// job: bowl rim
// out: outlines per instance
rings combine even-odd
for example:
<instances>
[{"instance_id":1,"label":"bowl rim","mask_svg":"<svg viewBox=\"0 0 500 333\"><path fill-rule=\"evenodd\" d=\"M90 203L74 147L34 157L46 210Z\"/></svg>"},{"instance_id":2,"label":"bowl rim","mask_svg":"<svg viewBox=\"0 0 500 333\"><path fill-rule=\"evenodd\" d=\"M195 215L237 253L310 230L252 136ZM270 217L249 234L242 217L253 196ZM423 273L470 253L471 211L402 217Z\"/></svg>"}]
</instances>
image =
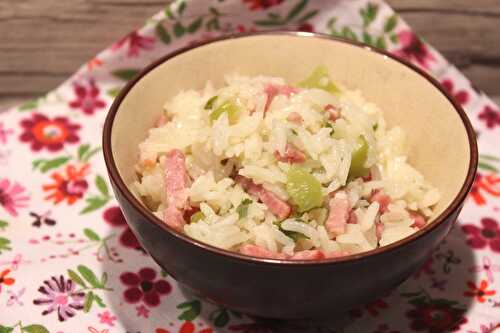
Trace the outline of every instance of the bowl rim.
<instances>
[{"instance_id":1,"label":"bowl rim","mask_svg":"<svg viewBox=\"0 0 500 333\"><path fill-rule=\"evenodd\" d=\"M103 138L102 143L104 158L109 177L116 187L135 210L139 212L146 221L156 225L180 240L200 248L213 254L248 263L287 266L312 266L350 263L363 260L386 253L394 251L426 235L446 221L453 212L460 210L472 186L476 173L478 161L478 151L475 132L464 110L444 88L440 83L429 74L415 65L388 52L363 43L332 36L323 33L288 30L268 30L266 31L239 33L226 35L180 48L163 56L146 66L132 79L122 89L113 102L107 114L103 128ZM179 232L166 225L140 202L131 192L121 177L113 157L111 146L111 136L115 117L122 102L132 88L146 75L160 65L177 56L202 46L228 40L258 36L291 36L301 38L320 38L351 45L393 60L408 68L428 81L443 95L447 98L461 119L467 134L469 144L470 156L468 171L460 190L453 200L434 221L411 235L391 244L368 251L342 257L316 260L300 260L276 259L253 257L222 249L197 240Z\"/></svg>"}]
</instances>

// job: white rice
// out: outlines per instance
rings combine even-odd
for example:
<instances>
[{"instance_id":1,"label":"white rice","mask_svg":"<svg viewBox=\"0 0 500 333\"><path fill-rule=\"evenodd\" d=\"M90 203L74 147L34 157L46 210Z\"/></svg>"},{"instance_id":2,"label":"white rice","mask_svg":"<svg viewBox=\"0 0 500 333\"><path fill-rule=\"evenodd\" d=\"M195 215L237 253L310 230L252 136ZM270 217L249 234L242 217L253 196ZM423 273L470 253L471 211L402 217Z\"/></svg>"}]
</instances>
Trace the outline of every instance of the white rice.
<instances>
[{"instance_id":1,"label":"white rice","mask_svg":"<svg viewBox=\"0 0 500 333\"><path fill-rule=\"evenodd\" d=\"M282 78L260 76L251 78L232 74L226 78L226 85L216 90L209 81L202 91L183 91L165 104L165 115L171 120L163 126L151 129L146 140L140 144L140 160L136 167L140 178L131 187L161 219L166 205L165 174L162 162L165 154L173 149L180 149L186 155L186 166L191 182L188 191L189 205L199 208L203 215L196 223L185 223L184 232L195 239L222 248L237 251L243 244L253 244L273 252L291 255L298 251L315 248L327 253L346 251L356 253L369 250L392 243L408 236L416 231L408 209L428 217L432 215L432 208L440 199L439 191L426 182L423 176L407 162L404 131L398 127L387 129L380 108L364 100L360 92L343 89L339 96L317 88L303 89L289 96L276 95L264 117L266 101L265 89L270 85L282 86L286 84ZM325 197L340 189L346 190L357 223L346 225L346 232L331 238L323 221L315 220L312 213L295 214L278 223L268 207L247 193L232 177L236 174L248 178L288 203L291 195L287 192L287 174L291 164L276 160L276 154L284 156L290 143L305 154L307 159L301 166L321 184L322 193ZM369 147L364 167L371 170L371 180L356 179L348 182L352 154L361 135ZM212 122L205 104L214 96L218 96L215 104L219 105L226 100L231 100L240 110L238 121L232 124L227 112ZM371 194L380 189L392 199L387 212L381 214L379 203L370 201ZM328 114L322 107L329 104L342 111L341 116L327 128ZM302 125L287 120L288 115L293 112L301 116ZM380 241L376 236L376 222L384 225ZM238 208L246 204L246 213L241 216ZM300 236L297 240L290 235ZM326 198L324 207L328 207Z\"/></svg>"}]
</instances>

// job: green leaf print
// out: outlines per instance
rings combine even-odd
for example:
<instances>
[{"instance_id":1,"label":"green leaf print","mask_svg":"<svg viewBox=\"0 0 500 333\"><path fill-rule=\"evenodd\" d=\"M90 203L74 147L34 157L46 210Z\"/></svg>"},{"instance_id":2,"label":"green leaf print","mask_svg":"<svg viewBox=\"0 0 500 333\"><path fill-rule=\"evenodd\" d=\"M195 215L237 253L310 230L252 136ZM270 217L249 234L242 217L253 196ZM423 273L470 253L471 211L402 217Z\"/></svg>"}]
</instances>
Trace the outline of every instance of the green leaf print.
<instances>
[{"instance_id":1,"label":"green leaf print","mask_svg":"<svg viewBox=\"0 0 500 333\"><path fill-rule=\"evenodd\" d=\"M122 88L120 87L114 87L116 88L112 88L108 89L106 93L111 97L114 98L118 96Z\"/></svg>"},{"instance_id":2,"label":"green leaf print","mask_svg":"<svg viewBox=\"0 0 500 333\"><path fill-rule=\"evenodd\" d=\"M97 188L103 196L107 197L109 194L108 186L107 186L106 182L102 176L98 175L97 177L96 175L95 183Z\"/></svg>"},{"instance_id":3,"label":"green leaf print","mask_svg":"<svg viewBox=\"0 0 500 333\"><path fill-rule=\"evenodd\" d=\"M48 329L41 325L36 324L32 324L32 325L22 327L22 331L24 332L33 333L50 333Z\"/></svg>"},{"instance_id":4,"label":"green leaf print","mask_svg":"<svg viewBox=\"0 0 500 333\"><path fill-rule=\"evenodd\" d=\"M139 69L127 68L129 69L120 69L112 71L111 74L117 78L127 81L133 78L134 77L139 73Z\"/></svg>"},{"instance_id":5,"label":"green leaf print","mask_svg":"<svg viewBox=\"0 0 500 333\"><path fill-rule=\"evenodd\" d=\"M90 145L88 144L82 144L79 148L77 153L78 155L78 159L81 160L89 150L90 149Z\"/></svg>"},{"instance_id":6,"label":"green leaf print","mask_svg":"<svg viewBox=\"0 0 500 333\"><path fill-rule=\"evenodd\" d=\"M194 320L201 312L201 302L197 300L193 300L195 301L181 303L181 304L177 305L177 308L183 310L183 311L178 317L179 320L183 320L190 321Z\"/></svg>"},{"instance_id":7,"label":"green leaf print","mask_svg":"<svg viewBox=\"0 0 500 333\"><path fill-rule=\"evenodd\" d=\"M182 1L178 7L178 10L177 10L180 15L182 15L186 8L186 2L184 1Z\"/></svg>"},{"instance_id":8,"label":"green leaf print","mask_svg":"<svg viewBox=\"0 0 500 333\"><path fill-rule=\"evenodd\" d=\"M92 157L96 154L101 151L101 147L99 146L95 148L87 151L80 157L79 156L79 160L85 163L87 163L90 159Z\"/></svg>"},{"instance_id":9,"label":"green leaf print","mask_svg":"<svg viewBox=\"0 0 500 333\"><path fill-rule=\"evenodd\" d=\"M108 280L108 274L105 272L104 271L101 277L101 285L105 286Z\"/></svg>"},{"instance_id":10,"label":"green leaf print","mask_svg":"<svg viewBox=\"0 0 500 333\"><path fill-rule=\"evenodd\" d=\"M269 20L257 20L253 23L259 26L279 26L283 24L281 21Z\"/></svg>"},{"instance_id":11,"label":"green leaf print","mask_svg":"<svg viewBox=\"0 0 500 333\"><path fill-rule=\"evenodd\" d=\"M70 269L67 270L69 276L72 281L81 286L84 288L87 288L87 286L81 277L74 271Z\"/></svg>"},{"instance_id":12,"label":"green leaf print","mask_svg":"<svg viewBox=\"0 0 500 333\"><path fill-rule=\"evenodd\" d=\"M201 16L189 24L188 28L187 26L187 31L192 34L199 30L199 29L203 23L203 17Z\"/></svg>"},{"instance_id":13,"label":"green leaf print","mask_svg":"<svg viewBox=\"0 0 500 333\"><path fill-rule=\"evenodd\" d=\"M181 22L176 22L174 26L173 27L174 35L178 38L184 35L184 34L186 30L182 24Z\"/></svg>"},{"instance_id":14,"label":"green leaf print","mask_svg":"<svg viewBox=\"0 0 500 333\"><path fill-rule=\"evenodd\" d=\"M93 294L93 299L98 306L102 308L105 308L106 306L103 301L101 297L96 294Z\"/></svg>"},{"instance_id":15,"label":"green leaf print","mask_svg":"<svg viewBox=\"0 0 500 333\"><path fill-rule=\"evenodd\" d=\"M18 110L22 112L25 111L29 111L39 106L39 100L37 99L34 100L31 100L21 105Z\"/></svg>"},{"instance_id":16,"label":"green leaf print","mask_svg":"<svg viewBox=\"0 0 500 333\"><path fill-rule=\"evenodd\" d=\"M85 228L83 231L85 235L89 240L94 241L99 241L100 239L100 237L92 230L88 228Z\"/></svg>"},{"instance_id":17,"label":"green leaf print","mask_svg":"<svg viewBox=\"0 0 500 333\"><path fill-rule=\"evenodd\" d=\"M397 24L397 14L396 16L395 14L389 17L388 17L384 25L384 32L387 33L393 31Z\"/></svg>"},{"instance_id":18,"label":"green leaf print","mask_svg":"<svg viewBox=\"0 0 500 333\"><path fill-rule=\"evenodd\" d=\"M311 10L299 19L298 22L301 23L305 22L317 15L319 11L317 10Z\"/></svg>"},{"instance_id":19,"label":"green leaf print","mask_svg":"<svg viewBox=\"0 0 500 333\"><path fill-rule=\"evenodd\" d=\"M94 300L94 293L91 291L86 294L83 307L83 311L86 313L88 313L90 311L92 304Z\"/></svg>"},{"instance_id":20,"label":"green leaf print","mask_svg":"<svg viewBox=\"0 0 500 333\"><path fill-rule=\"evenodd\" d=\"M226 326L230 319L227 309L222 308L216 310L210 314L209 319L213 322L216 327L222 327Z\"/></svg>"},{"instance_id":21,"label":"green leaf print","mask_svg":"<svg viewBox=\"0 0 500 333\"><path fill-rule=\"evenodd\" d=\"M358 41L358 39L356 35L353 30L349 27L348 26L344 26L341 32L341 35L346 38L349 39L356 41Z\"/></svg>"},{"instance_id":22,"label":"green leaf print","mask_svg":"<svg viewBox=\"0 0 500 333\"><path fill-rule=\"evenodd\" d=\"M389 37L392 43L397 44L399 41L399 39L397 35L395 34L391 34L393 35L389 35L391 36Z\"/></svg>"},{"instance_id":23,"label":"green leaf print","mask_svg":"<svg viewBox=\"0 0 500 333\"><path fill-rule=\"evenodd\" d=\"M87 204L80 212L81 215L89 213L99 209L106 205L109 200L109 198L105 198L97 197L93 196L95 197L90 197L85 199L85 200Z\"/></svg>"},{"instance_id":24,"label":"green leaf print","mask_svg":"<svg viewBox=\"0 0 500 333\"><path fill-rule=\"evenodd\" d=\"M368 32L364 31L363 34L363 42L367 44L370 44L370 46L373 42L372 38L370 34Z\"/></svg>"},{"instance_id":25,"label":"green leaf print","mask_svg":"<svg viewBox=\"0 0 500 333\"><path fill-rule=\"evenodd\" d=\"M1 325L0 326L0 333L11 333L14 329L13 327L9 327Z\"/></svg>"},{"instance_id":26,"label":"green leaf print","mask_svg":"<svg viewBox=\"0 0 500 333\"><path fill-rule=\"evenodd\" d=\"M0 220L0 230L3 231L5 230L8 225L8 222L4 221L5 220Z\"/></svg>"},{"instance_id":27,"label":"green leaf print","mask_svg":"<svg viewBox=\"0 0 500 333\"><path fill-rule=\"evenodd\" d=\"M382 36L381 36L379 37L378 37L375 43L375 46L378 48L382 49L386 49L387 47L385 40L386 39Z\"/></svg>"},{"instance_id":28,"label":"green leaf print","mask_svg":"<svg viewBox=\"0 0 500 333\"><path fill-rule=\"evenodd\" d=\"M484 159L493 161L500 162L500 158L492 155L484 154L480 154L479 157L480 159Z\"/></svg>"},{"instance_id":29,"label":"green leaf print","mask_svg":"<svg viewBox=\"0 0 500 333\"><path fill-rule=\"evenodd\" d=\"M156 26L155 30L156 34L159 38L164 44L170 44L172 39L169 33L163 26L160 22Z\"/></svg>"},{"instance_id":30,"label":"green leaf print","mask_svg":"<svg viewBox=\"0 0 500 333\"><path fill-rule=\"evenodd\" d=\"M366 27L372 23L375 19L377 15L378 11L378 6L372 3L368 3L367 7L365 8L360 9L360 15L362 16L363 22L364 27Z\"/></svg>"},{"instance_id":31,"label":"green leaf print","mask_svg":"<svg viewBox=\"0 0 500 333\"><path fill-rule=\"evenodd\" d=\"M50 170L55 169L67 163L71 158L71 157L70 157L65 156L61 157L49 160L42 160L37 166L42 173L44 173Z\"/></svg>"},{"instance_id":32,"label":"green leaf print","mask_svg":"<svg viewBox=\"0 0 500 333\"><path fill-rule=\"evenodd\" d=\"M84 265L79 265L77 268L78 271L82 276L92 287L100 289L104 288L104 287L97 278L97 276L93 273L91 269Z\"/></svg>"},{"instance_id":33,"label":"green leaf print","mask_svg":"<svg viewBox=\"0 0 500 333\"><path fill-rule=\"evenodd\" d=\"M484 170L491 171L497 173L498 171L498 169L492 165L485 162L479 162L478 164L478 168Z\"/></svg>"},{"instance_id":34,"label":"green leaf print","mask_svg":"<svg viewBox=\"0 0 500 333\"><path fill-rule=\"evenodd\" d=\"M289 21L298 15L306 6L308 2L308 0L301 0L296 6L291 9L286 18L286 21Z\"/></svg>"},{"instance_id":35,"label":"green leaf print","mask_svg":"<svg viewBox=\"0 0 500 333\"><path fill-rule=\"evenodd\" d=\"M11 241L5 238L1 237L0 238L0 254L2 254L2 251L10 251L13 249L10 246Z\"/></svg>"}]
</instances>

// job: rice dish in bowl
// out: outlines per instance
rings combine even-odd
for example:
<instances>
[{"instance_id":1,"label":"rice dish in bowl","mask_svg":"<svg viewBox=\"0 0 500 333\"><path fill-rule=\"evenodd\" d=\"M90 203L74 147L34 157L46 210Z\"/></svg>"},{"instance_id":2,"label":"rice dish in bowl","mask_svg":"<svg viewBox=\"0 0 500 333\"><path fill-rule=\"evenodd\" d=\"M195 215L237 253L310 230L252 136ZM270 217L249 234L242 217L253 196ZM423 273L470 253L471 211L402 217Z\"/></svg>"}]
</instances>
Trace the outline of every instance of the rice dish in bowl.
<instances>
[{"instance_id":1,"label":"rice dish in bowl","mask_svg":"<svg viewBox=\"0 0 500 333\"><path fill-rule=\"evenodd\" d=\"M320 66L301 82L292 85L279 77L227 75L225 87L215 88L209 81L203 90L182 91L166 103L164 112L139 148L141 157L135 167L140 179L131 186L133 191L149 209L169 226L193 238L217 247L252 256L277 259L314 260L343 256L367 251L398 241L424 227L433 214L433 208L440 198L440 193L407 161L404 131L398 127L387 128L383 116L383 108L364 100L362 92L347 90L331 80L325 67Z\"/></svg>"}]
</instances>

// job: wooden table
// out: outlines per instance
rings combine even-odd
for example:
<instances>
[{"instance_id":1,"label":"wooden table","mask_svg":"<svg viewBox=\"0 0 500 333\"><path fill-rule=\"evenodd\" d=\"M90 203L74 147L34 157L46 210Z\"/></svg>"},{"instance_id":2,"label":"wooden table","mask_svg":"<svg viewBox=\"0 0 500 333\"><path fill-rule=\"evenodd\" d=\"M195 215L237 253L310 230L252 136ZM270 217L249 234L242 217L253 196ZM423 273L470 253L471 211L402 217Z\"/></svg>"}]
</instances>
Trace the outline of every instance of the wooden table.
<instances>
[{"instance_id":1,"label":"wooden table","mask_svg":"<svg viewBox=\"0 0 500 333\"><path fill-rule=\"evenodd\" d=\"M147 18L164 7L167 1L153 0L0 0L0 110L39 95L57 86L81 65L102 49L135 27L140 27ZM418 33L432 44L463 71L477 86L500 103L500 0L387 0Z\"/></svg>"}]
</instances>

